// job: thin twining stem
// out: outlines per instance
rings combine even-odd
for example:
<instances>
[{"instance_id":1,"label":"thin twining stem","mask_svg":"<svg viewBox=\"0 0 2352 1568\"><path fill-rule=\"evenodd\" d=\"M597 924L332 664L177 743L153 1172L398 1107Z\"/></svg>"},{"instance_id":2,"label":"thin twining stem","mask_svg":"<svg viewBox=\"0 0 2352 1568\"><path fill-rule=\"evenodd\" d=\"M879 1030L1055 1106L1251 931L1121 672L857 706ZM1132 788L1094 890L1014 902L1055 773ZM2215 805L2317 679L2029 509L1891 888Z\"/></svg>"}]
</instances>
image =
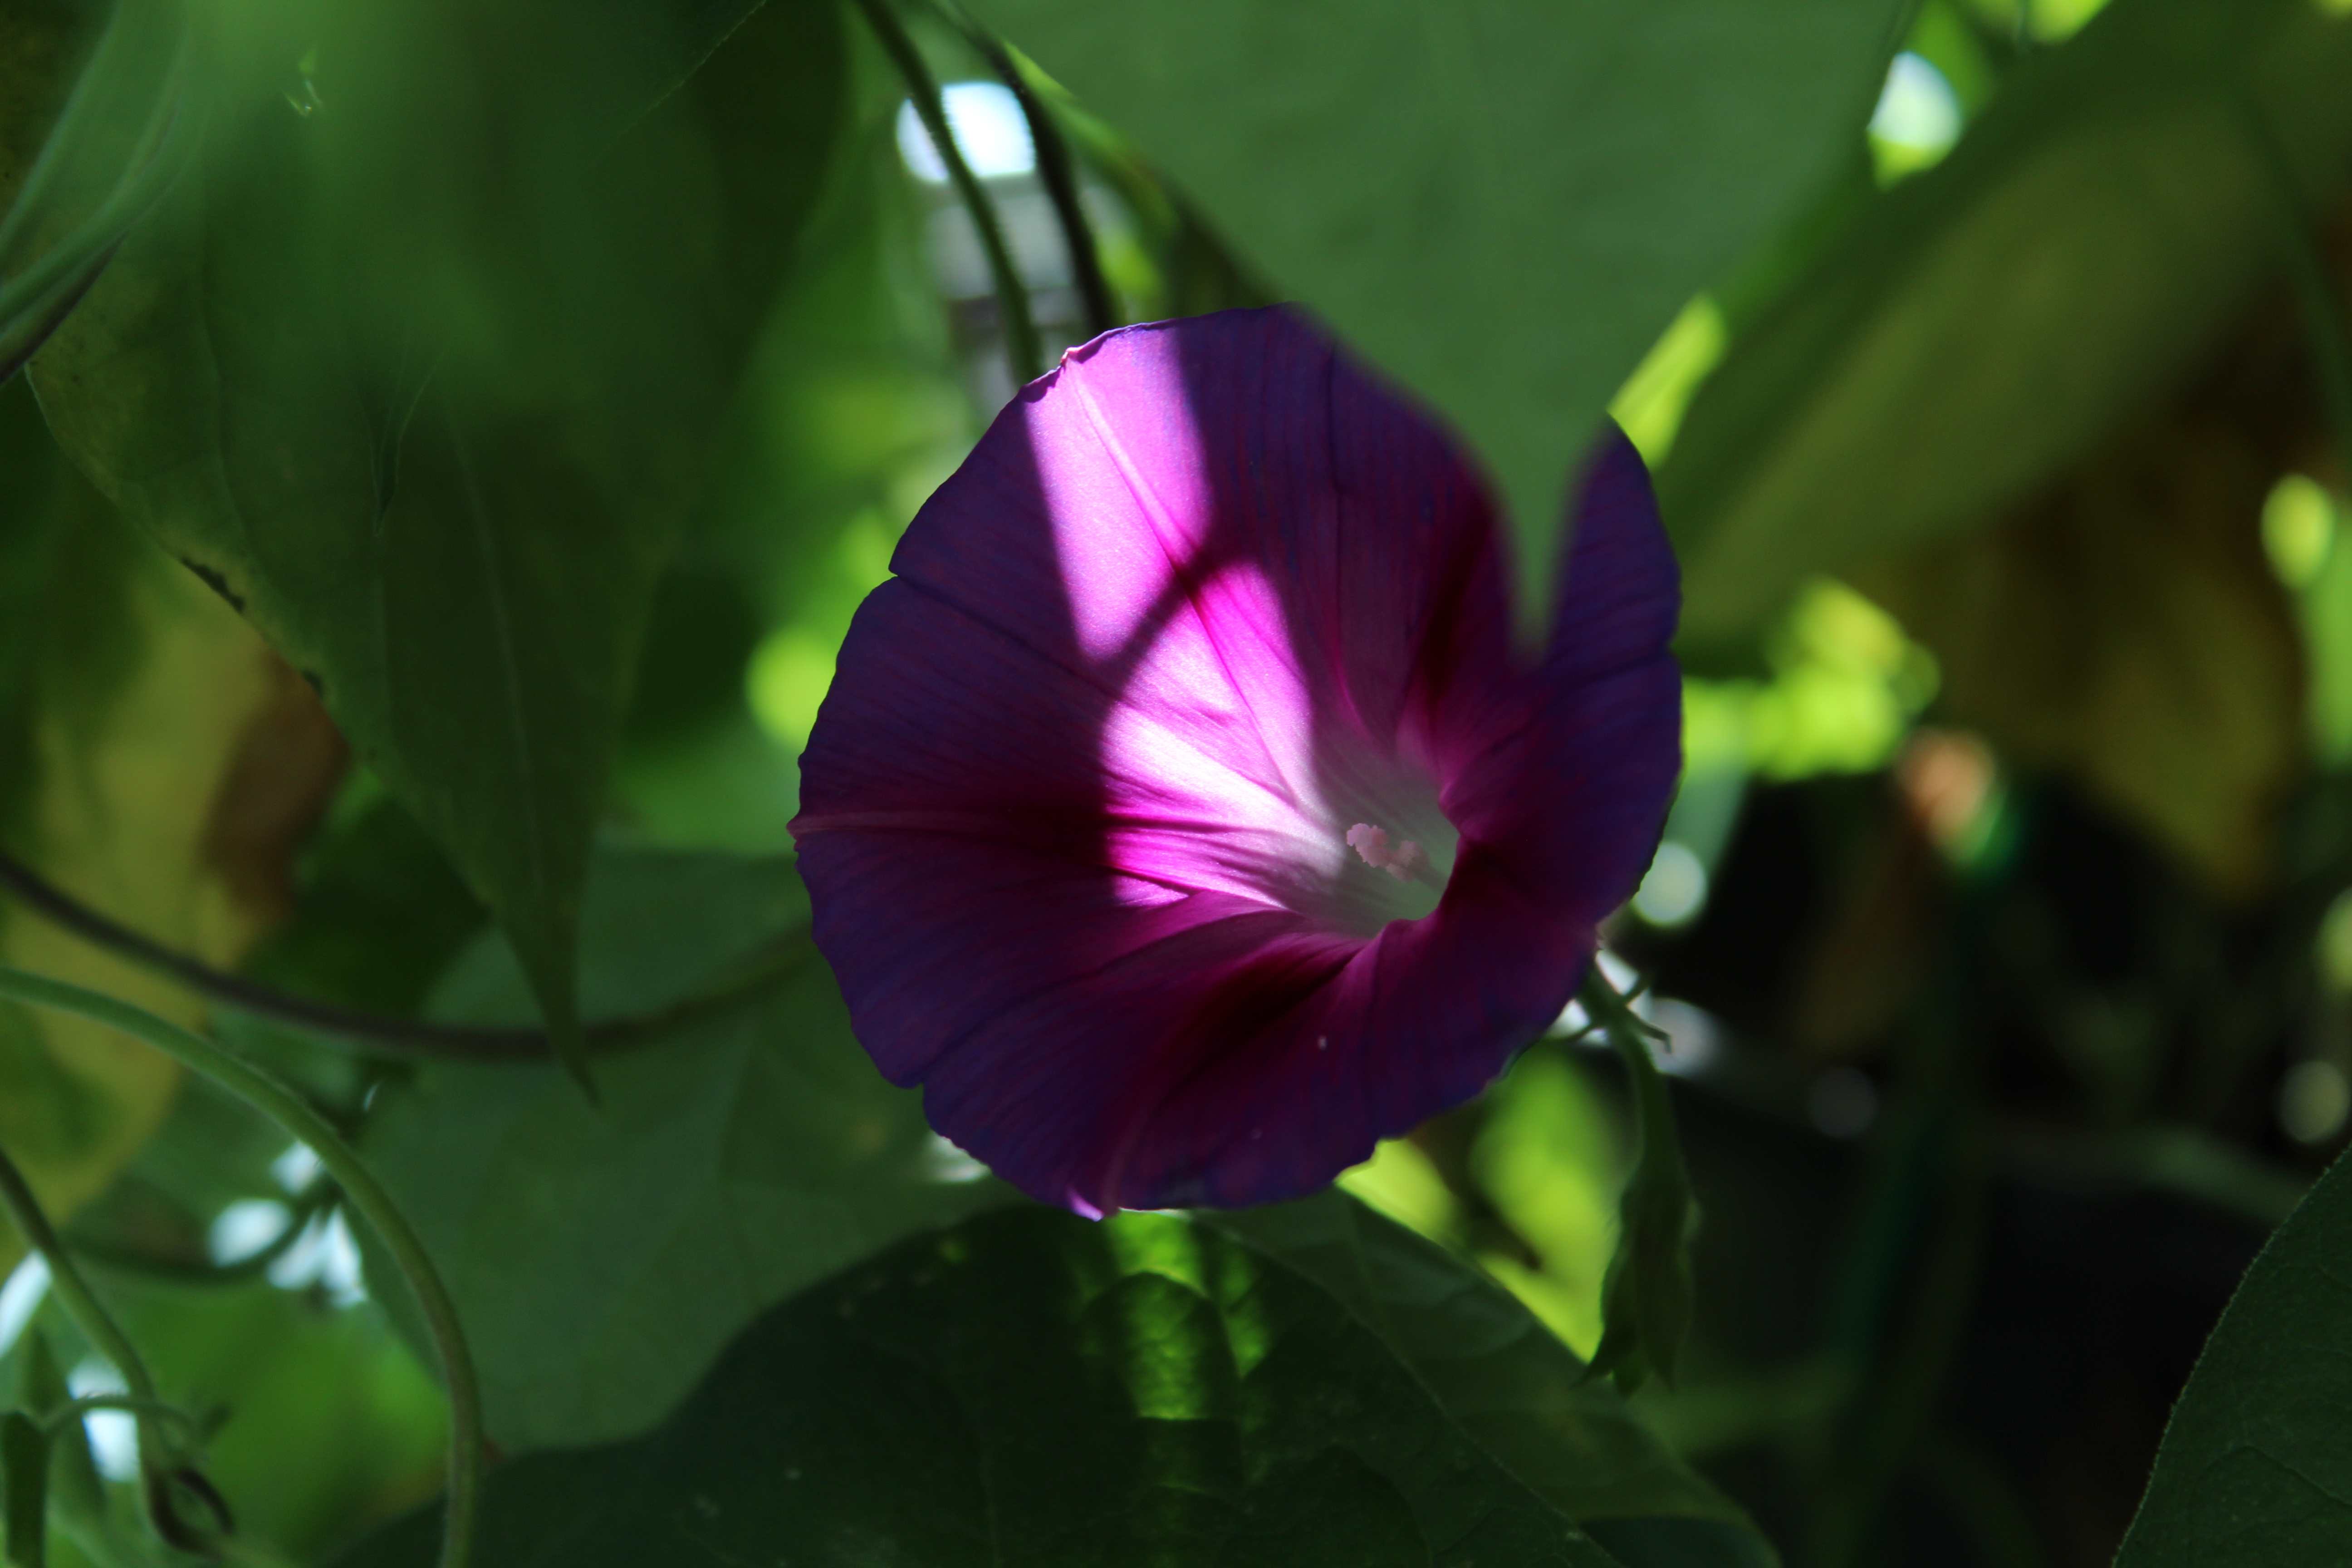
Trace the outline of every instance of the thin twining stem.
<instances>
[{"instance_id":1,"label":"thin twining stem","mask_svg":"<svg viewBox=\"0 0 2352 1568\"><path fill-rule=\"evenodd\" d=\"M165 1053L239 1099L315 1153L325 1172L383 1242L417 1301L433 1341L451 1409L448 1472L441 1568L463 1568L469 1559L483 1462L480 1394L473 1363L453 1300L417 1234L359 1155L303 1098L245 1059L194 1033L116 998L41 975L0 965L0 997L78 1016L119 1031ZM130 1345L108 1321L113 1341L99 1348L131 1358L118 1363L135 1398L152 1401L155 1390ZM46 1231L53 1286L71 1272L70 1261L45 1219L37 1220Z\"/></svg>"},{"instance_id":2,"label":"thin twining stem","mask_svg":"<svg viewBox=\"0 0 2352 1568\"><path fill-rule=\"evenodd\" d=\"M0 851L0 888L33 910L86 941L173 981L217 1005L304 1034L386 1055L482 1061L538 1061L553 1059L552 1047L543 1030L466 1025L371 1013L306 998L220 970L166 946L85 905L5 851ZM786 941L733 984L654 1013L592 1023L583 1031L591 1052L616 1050L653 1043L691 1025L730 1013L795 972L809 951L799 942Z\"/></svg>"},{"instance_id":3,"label":"thin twining stem","mask_svg":"<svg viewBox=\"0 0 2352 1568\"><path fill-rule=\"evenodd\" d=\"M1005 46L971 17L957 0L943 0L946 14L1015 98L1030 130L1039 177L1057 215L1083 312L1086 336L1097 337L1118 324L1117 308L1101 264L1097 242L1085 212L1074 161L1061 130Z\"/></svg>"},{"instance_id":4,"label":"thin twining stem","mask_svg":"<svg viewBox=\"0 0 2352 1568\"><path fill-rule=\"evenodd\" d=\"M193 1441L201 1436L201 1424L189 1413L174 1405L124 1394L100 1394L77 1397L40 1415L37 1424L45 1432L55 1433L96 1414L122 1413L143 1417L150 1417L179 1426L184 1436Z\"/></svg>"},{"instance_id":5,"label":"thin twining stem","mask_svg":"<svg viewBox=\"0 0 2352 1568\"><path fill-rule=\"evenodd\" d=\"M947 118L943 98L917 46L886 0L857 0L860 9L906 84L911 100L979 236L989 266L1005 330L1008 353L1016 379L1025 384L1044 374L1043 355L1025 287L1014 264L995 209L963 156Z\"/></svg>"},{"instance_id":6,"label":"thin twining stem","mask_svg":"<svg viewBox=\"0 0 2352 1568\"><path fill-rule=\"evenodd\" d=\"M5 1149L0 1149L0 1206L23 1240L47 1264L51 1289L82 1336L118 1371L128 1389L127 1405L136 1420L137 1457L142 1491L160 1533L176 1545L196 1545L197 1538L171 1513L173 1466L161 1436L155 1413L164 1407L156 1384L136 1346L89 1284L17 1164Z\"/></svg>"},{"instance_id":7,"label":"thin twining stem","mask_svg":"<svg viewBox=\"0 0 2352 1568\"><path fill-rule=\"evenodd\" d=\"M194 1288L234 1287L259 1278L294 1248L315 1225L332 1211L341 1195L331 1182L319 1181L290 1200L287 1220L277 1235L258 1248L226 1262L214 1263L156 1256L78 1235L67 1237L67 1244L81 1260L105 1272L132 1275L169 1285Z\"/></svg>"}]
</instances>

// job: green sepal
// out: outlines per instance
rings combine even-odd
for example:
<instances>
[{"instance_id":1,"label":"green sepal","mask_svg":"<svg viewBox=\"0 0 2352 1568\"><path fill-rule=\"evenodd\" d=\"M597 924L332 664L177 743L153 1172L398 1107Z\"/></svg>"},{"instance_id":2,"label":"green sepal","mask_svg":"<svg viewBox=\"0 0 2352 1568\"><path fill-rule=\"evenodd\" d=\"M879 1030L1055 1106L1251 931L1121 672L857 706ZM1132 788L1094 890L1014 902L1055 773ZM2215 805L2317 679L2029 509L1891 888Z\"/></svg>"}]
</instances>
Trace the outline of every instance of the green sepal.
<instances>
[{"instance_id":1,"label":"green sepal","mask_svg":"<svg viewBox=\"0 0 2352 1568\"><path fill-rule=\"evenodd\" d=\"M1665 1083L1651 1055L1647 1038L1656 1031L1636 1016L1596 965L1579 993L1580 1003L1625 1064L1631 1080L1640 1137L1638 1162L1621 1198L1619 1239L1602 1281L1603 1331L1585 1376L1612 1375L1622 1392L1633 1393L1654 1370L1671 1385L1676 1358L1693 1316L1696 1292L1688 1248L1699 1218L1680 1148Z\"/></svg>"}]
</instances>

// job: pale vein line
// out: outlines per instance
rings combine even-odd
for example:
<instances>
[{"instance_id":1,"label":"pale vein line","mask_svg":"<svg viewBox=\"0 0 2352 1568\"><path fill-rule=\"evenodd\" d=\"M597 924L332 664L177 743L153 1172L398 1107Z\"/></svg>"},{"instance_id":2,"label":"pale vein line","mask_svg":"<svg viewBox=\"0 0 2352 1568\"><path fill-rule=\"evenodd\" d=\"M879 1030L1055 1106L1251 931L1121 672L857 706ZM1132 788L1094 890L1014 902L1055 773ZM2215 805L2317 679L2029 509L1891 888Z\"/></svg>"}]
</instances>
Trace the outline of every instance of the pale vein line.
<instances>
[{"instance_id":1,"label":"pale vein line","mask_svg":"<svg viewBox=\"0 0 2352 1568\"><path fill-rule=\"evenodd\" d=\"M463 488L467 511L489 590L492 622L509 723L509 733L520 779L527 858L533 889L542 906L550 901L544 851L544 829L537 805L536 766L521 704L520 677L506 602L506 590L469 454L452 417L445 412L445 420Z\"/></svg>"}]
</instances>

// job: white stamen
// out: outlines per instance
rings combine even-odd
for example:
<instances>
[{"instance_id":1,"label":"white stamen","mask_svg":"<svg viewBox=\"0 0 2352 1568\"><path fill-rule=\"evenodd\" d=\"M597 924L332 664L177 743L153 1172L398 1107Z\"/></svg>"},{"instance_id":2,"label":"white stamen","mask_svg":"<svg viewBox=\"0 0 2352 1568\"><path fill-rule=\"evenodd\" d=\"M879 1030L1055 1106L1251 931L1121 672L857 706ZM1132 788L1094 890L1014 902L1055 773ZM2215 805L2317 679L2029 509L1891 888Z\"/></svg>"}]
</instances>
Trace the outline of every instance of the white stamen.
<instances>
[{"instance_id":1,"label":"white stamen","mask_svg":"<svg viewBox=\"0 0 2352 1568\"><path fill-rule=\"evenodd\" d=\"M1412 839L1393 844L1385 829L1360 822L1349 828L1344 840L1370 868L1384 871L1400 881L1411 880L1426 861L1425 851Z\"/></svg>"}]
</instances>

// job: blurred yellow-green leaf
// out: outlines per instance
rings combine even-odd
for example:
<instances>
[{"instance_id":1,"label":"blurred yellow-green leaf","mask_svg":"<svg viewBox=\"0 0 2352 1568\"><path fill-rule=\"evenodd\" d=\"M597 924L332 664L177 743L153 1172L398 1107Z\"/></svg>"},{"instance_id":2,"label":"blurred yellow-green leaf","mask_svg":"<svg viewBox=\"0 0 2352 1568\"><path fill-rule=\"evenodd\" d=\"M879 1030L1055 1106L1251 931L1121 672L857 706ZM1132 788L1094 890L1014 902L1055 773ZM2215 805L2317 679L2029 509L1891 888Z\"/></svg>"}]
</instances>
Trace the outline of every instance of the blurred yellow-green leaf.
<instances>
[{"instance_id":1,"label":"blurred yellow-green leaf","mask_svg":"<svg viewBox=\"0 0 2352 1568\"><path fill-rule=\"evenodd\" d=\"M2352 62L2352 25L2300 0L2211 6L2191 0L2118 0L2068 43L2031 58L1945 163L1885 194L1790 290L1740 336L1691 406L1660 481L1662 505L1685 556L1685 641L1702 648L1754 630L1805 581L1900 544L1981 526L2151 403L2194 366L2277 262L2278 181L2297 181L2294 199L2330 202L2345 189L2352 106L2339 86ZM2278 168L2248 127L2258 114L2285 157Z\"/></svg>"},{"instance_id":2,"label":"blurred yellow-green leaf","mask_svg":"<svg viewBox=\"0 0 2352 1568\"><path fill-rule=\"evenodd\" d=\"M2261 516L2275 474L2269 433L2243 427L2269 412L2206 403L2137 428L1990 531L1922 544L1866 569L1858 580L1937 654L1946 715L1980 731L2014 761L2070 773L2222 890L2242 895L2266 874L2276 814L2307 759L2304 656L2293 607L2263 550Z\"/></svg>"},{"instance_id":3,"label":"blurred yellow-green leaf","mask_svg":"<svg viewBox=\"0 0 2352 1568\"><path fill-rule=\"evenodd\" d=\"M15 605L0 636L0 841L75 898L213 963L233 963L283 909L288 860L341 771L343 747L308 691L215 593L138 537L50 451L22 384L0 389L0 450L16 481L0 493L0 559L43 563L47 592ZM95 1197L159 1123L179 1082L176 1066L146 1047L89 1023L37 1015L12 1005L0 1009L0 1137L59 1216ZM180 989L13 906L0 911L0 953L12 964L104 989L186 1025L201 1020L202 1007Z\"/></svg>"}]
</instances>

